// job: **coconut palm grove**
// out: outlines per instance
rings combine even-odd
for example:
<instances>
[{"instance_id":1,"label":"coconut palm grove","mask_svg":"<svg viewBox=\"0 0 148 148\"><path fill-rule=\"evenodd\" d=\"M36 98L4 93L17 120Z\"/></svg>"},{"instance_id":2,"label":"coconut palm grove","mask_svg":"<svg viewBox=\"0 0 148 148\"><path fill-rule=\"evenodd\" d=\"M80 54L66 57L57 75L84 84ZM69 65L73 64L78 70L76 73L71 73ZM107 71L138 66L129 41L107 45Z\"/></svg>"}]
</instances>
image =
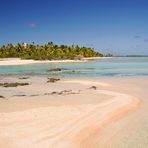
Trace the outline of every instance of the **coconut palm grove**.
<instances>
[{"instance_id":1,"label":"coconut palm grove","mask_svg":"<svg viewBox=\"0 0 148 148\"><path fill-rule=\"evenodd\" d=\"M4 45L1 47L0 48L0 58L17 58L26 59L43 60L49 60L74 59L78 59L82 57L101 57L103 56L101 53L97 52L92 48L86 47L81 47L77 45L68 46L66 45L57 45L52 42L48 42L47 44L43 45L35 45L34 43L30 44L23 43L19 43L15 45L11 44Z\"/></svg>"}]
</instances>

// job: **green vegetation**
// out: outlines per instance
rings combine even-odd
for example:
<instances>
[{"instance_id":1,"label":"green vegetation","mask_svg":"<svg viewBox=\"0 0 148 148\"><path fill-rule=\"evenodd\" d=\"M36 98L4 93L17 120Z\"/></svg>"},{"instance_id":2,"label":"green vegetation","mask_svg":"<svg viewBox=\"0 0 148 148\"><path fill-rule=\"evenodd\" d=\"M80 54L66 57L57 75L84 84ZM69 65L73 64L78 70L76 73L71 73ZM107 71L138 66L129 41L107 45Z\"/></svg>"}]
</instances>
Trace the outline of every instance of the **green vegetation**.
<instances>
[{"instance_id":1,"label":"green vegetation","mask_svg":"<svg viewBox=\"0 0 148 148\"><path fill-rule=\"evenodd\" d=\"M48 44L42 45L35 45L34 43L30 44L23 44L25 43L15 45L11 44L3 45L5 46L0 47L0 58L17 58L26 59L43 60L51 60L68 59L79 59L82 57L99 57L103 56L103 55L97 52L96 52L91 48L83 47L75 46L57 45L52 43L54 42L49 42Z\"/></svg>"}]
</instances>

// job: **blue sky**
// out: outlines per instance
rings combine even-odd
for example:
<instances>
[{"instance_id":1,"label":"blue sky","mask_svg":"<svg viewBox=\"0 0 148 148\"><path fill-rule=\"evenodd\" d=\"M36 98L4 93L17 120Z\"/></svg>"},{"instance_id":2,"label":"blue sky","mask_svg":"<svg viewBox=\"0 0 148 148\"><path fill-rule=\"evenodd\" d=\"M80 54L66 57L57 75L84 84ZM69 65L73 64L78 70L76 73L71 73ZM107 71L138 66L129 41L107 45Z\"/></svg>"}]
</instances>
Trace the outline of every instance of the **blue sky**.
<instances>
[{"instance_id":1,"label":"blue sky","mask_svg":"<svg viewBox=\"0 0 148 148\"><path fill-rule=\"evenodd\" d=\"M58 44L66 44L70 45L74 44L78 44L81 46L89 46L95 48L95 49L104 53L121 54L148 54L148 0L0 0L0 45L8 43L12 43L25 42L30 43L34 41L37 44L43 44L49 41L52 41Z\"/></svg>"}]
</instances>

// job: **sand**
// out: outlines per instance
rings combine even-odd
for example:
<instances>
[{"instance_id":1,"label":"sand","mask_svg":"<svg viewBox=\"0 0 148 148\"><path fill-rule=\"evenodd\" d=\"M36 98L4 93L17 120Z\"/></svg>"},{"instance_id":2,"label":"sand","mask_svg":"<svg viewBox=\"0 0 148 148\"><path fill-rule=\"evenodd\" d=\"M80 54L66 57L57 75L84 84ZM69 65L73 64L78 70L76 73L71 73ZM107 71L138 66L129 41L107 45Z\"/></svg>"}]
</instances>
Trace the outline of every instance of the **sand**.
<instances>
[{"instance_id":1,"label":"sand","mask_svg":"<svg viewBox=\"0 0 148 148\"><path fill-rule=\"evenodd\" d=\"M136 77L134 78L126 78L118 79L120 78L112 79L104 79L103 82L107 82L112 84L112 87L108 88L109 90L127 93L127 94L132 95L133 95L137 98L139 98L141 102L139 106L131 112L116 122L114 122L110 123L108 127L104 128L102 133L101 133L94 135L92 140L90 140L94 148L143 148L147 148L148 146L148 114L147 116L148 110L148 95L147 91L148 85L148 81L147 77Z\"/></svg>"},{"instance_id":2,"label":"sand","mask_svg":"<svg viewBox=\"0 0 148 148\"><path fill-rule=\"evenodd\" d=\"M100 59L107 58L113 58L111 57L91 57L87 58L83 58L80 60L34 60L28 59L30 60L25 60L18 58L0 58L0 66L10 66L21 65L36 64L56 63L72 63L87 62L89 60L94 60L98 59L102 58Z\"/></svg>"},{"instance_id":3,"label":"sand","mask_svg":"<svg viewBox=\"0 0 148 148\"><path fill-rule=\"evenodd\" d=\"M85 59L81 60L22 60L18 58L10 58L6 59L0 59L0 66L6 66L21 65L35 64L39 64L52 63L69 63L82 62L86 62L86 60Z\"/></svg>"},{"instance_id":4,"label":"sand","mask_svg":"<svg viewBox=\"0 0 148 148\"><path fill-rule=\"evenodd\" d=\"M137 148L142 144L142 148L146 147L148 141L142 141L141 139L146 140L148 133L145 134L148 119L146 117L148 101L144 100L147 96L146 90L146 86L148 86L148 80L146 79L137 80L137 79L132 80L128 79L93 79L76 79L71 80L67 79L62 79L61 81L54 83L46 83L47 78L32 78L25 80L20 80L16 78L2 78L0 81L11 82L29 82L30 86L25 86L14 88L0 88L0 95L7 97L4 99L0 99L0 147L11 148L33 148L47 147L56 148L104 148L113 147L124 148L133 146ZM59 92L65 90L72 90L73 94L55 95L49 94L54 91ZM92 86L97 86L96 90L89 88ZM138 135L140 130L142 131L140 136ZM27 95L25 96L15 96L18 95ZM142 102L146 102L144 106ZM136 142L134 138L138 139ZM130 134L132 131L133 135Z\"/></svg>"}]
</instances>

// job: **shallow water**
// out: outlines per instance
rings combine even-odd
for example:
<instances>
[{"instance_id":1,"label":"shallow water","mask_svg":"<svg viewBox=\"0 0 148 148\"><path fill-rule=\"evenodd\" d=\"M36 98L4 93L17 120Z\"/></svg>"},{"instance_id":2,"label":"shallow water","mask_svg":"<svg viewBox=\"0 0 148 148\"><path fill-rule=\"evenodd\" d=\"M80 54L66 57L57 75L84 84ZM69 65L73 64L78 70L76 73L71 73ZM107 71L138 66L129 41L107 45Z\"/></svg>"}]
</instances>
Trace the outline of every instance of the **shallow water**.
<instances>
[{"instance_id":1,"label":"shallow water","mask_svg":"<svg viewBox=\"0 0 148 148\"><path fill-rule=\"evenodd\" d=\"M35 76L44 77L51 76L70 77L109 77L116 76L120 77L129 76L129 77L134 76L148 76L148 57L116 57L114 58L102 58L95 60L91 60L87 62L73 63L55 63L37 64L13 66L0 66L0 76ZM55 73L51 73L47 72L47 70L52 68L61 68L65 69L61 72Z\"/></svg>"}]
</instances>

